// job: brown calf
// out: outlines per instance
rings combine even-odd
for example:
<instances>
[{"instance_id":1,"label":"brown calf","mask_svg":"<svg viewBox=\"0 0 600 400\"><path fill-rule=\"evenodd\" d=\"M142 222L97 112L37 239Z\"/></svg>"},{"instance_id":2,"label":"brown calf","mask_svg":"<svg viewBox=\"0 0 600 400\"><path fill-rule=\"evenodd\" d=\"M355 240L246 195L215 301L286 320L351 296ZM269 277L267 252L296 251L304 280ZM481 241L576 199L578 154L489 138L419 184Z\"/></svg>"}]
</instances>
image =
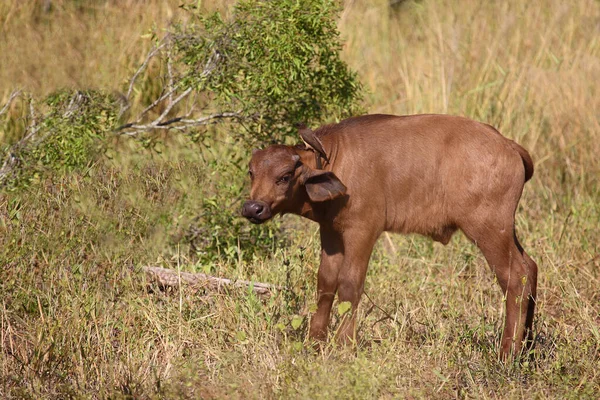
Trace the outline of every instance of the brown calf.
<instances>
[{"instance_id":1,"label":"brown calf","mask_svg":"<svg viewBox=\"0 0 600 400\"><path fill-rule=\"evenodd\" d=\"M446 245L458 228L479 247L497 278L506 299L506 316L500 351L500 358L518 354L525 339L531 335L537 284L537 265L522 248L515 234L515 212L525 183L533 175L533 163L527 151L514 142L505 138L491 126L463 118L440 115L395 116L387 115L366 115L319 128L314 132L302 127L301 133L307 147L276 145L254 152L248 169L252 180L250 200L243 205L242 214L253 223L263 223L276 214L294 213L319 223L322 250L318 278L318 307L310 323L310 338L326 339L332 303L337 291L340 300L352 303L352 314L343 321L337 336L342 341L353 340L357 307L362 293L369 260L375 242L383 231L423 234Z\"/></svg>"}]
</instances>

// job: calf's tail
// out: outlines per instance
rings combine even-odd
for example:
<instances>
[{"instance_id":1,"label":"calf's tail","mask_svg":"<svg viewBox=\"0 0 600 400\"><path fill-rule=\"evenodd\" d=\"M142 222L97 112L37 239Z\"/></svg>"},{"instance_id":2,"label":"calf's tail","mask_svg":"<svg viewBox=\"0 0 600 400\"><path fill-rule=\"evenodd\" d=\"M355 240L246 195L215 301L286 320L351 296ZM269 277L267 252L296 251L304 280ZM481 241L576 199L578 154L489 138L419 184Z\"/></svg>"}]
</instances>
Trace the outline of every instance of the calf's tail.
<instances>
[{"instance_id":1,"label":"calf's tail","mask_svg":"<svg viewBox=\"0 0 600 400\"><path fill-rule=\"evenodd\" d=\"M534 166L533 161L530 155L527 150L526 150L515 142L511 142L512 147L519 153L522 159L525 171L525 183L532 178L534 171Z\"/></svg>"}]
</instances>

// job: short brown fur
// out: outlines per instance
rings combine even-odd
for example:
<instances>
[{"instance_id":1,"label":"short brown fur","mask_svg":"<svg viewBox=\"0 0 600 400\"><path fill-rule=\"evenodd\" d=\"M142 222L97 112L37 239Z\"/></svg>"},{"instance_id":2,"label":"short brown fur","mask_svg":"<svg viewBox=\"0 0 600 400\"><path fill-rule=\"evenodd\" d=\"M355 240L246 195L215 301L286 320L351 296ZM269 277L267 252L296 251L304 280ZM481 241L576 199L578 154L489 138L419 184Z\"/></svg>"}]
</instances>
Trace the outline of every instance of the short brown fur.
<instances>
[{"instance_id":1,"label":"short brown fur","mask_svg":"<svg viewBox=\"0 0 600 400\"><path fill-rule=\"evenodd\" d=\"M533 163L527 151L490 126L464 118L441 115L417 115L413 116L367 115L324 126L313 132L320 139L329 159L320 170L316 169L315 154L308 149L278 145L254 152L249 166L252 178L251 199L243 206L243 214L254 223L262 223L276 214L291 213L301 215L319 223L322 249L318 280L318 308L311 321L310 338L325 339L333 300L336 292L340 301L350 301L354 310L342 323L337 336L341 342L354 340L356 311L362 293L369 260L375 242L383 231L423 234L446 245L455 231L460 228L481 250L497 278L506 299L506 316L500 351L502 360L521 352L523 342L531 336L537 284L537 265L522 248L516 237L514 223L515 212L525 183L533 175Z\"/></svg>"}]
</instances>

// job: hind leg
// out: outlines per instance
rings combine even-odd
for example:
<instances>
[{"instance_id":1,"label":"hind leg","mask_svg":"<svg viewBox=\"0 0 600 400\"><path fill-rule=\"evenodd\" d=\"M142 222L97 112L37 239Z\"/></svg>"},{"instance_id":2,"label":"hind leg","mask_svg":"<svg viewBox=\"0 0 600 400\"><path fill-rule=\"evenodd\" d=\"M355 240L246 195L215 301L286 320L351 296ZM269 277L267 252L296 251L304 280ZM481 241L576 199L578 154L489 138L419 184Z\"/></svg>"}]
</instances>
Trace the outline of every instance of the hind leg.
<instances>
[{"instance_id":1,"label":"hind leg","mask_svg":"<svg viewBox=\"0 0 600 400\"><path fill-rule=\"evenodd\" d=\"M514 225L511 220L510 227L488 221L488 222L477 227L471 226L468 230L462 229L479 247L496 277L505 297L506 314L499 356L504 360L520 353L525 336L527 325L532 323L535 292L535 283L537 276L531 273L533 269L514 239ZM527 317L531 312L531 318Z\"/></svg>"},{"instance_id":2,"label":"hind leg","mask_svg":"<svg viewBox=\"0 0 600 400\"><path fill-rule=\"evenodd\" d=\"M536 302L537 282L538 267L534 260L524 251L515 234L514 237L515 244L521 253L528 267L528 278L531 283L531 294L529 298L525 327L527 332L527 346L530 347L533 345L533 322Z\"/></svg>"}]
</instances>

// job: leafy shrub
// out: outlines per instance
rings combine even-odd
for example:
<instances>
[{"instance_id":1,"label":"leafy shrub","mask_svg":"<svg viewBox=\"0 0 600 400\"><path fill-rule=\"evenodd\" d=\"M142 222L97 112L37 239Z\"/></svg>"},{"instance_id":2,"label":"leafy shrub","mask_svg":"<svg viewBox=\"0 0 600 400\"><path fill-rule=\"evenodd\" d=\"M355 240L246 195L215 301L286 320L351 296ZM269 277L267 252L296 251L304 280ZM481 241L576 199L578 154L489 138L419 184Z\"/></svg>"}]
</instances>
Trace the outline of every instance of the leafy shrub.
<instances>
[{"instance_id":1,"label":"leafy shrub","mask_svg":"<svg viewBox=\"0 0 600 400\"><path fill-rule=\"evenodd\" d=\"M31 121L22 138L6 152L4 163L0 176L0 181L12 187L25 186L45 175L56 173L63 173L88 167L104 149L106 134L113 128L116 118L117 104L113 96L97 91L62 91L50 95L44 100L40 110L35 113L42 113L42 117L37 120L33 112L28 116Z\"/></svg>"},{"instance_id":2,"label":"leafy shrub","mask_svg":"<svg viewBox=\"0 0 600 400\"><path fill-rule=\"evenodd\" d=\"M186 237L195 255L206 265L220 259L236 262L240 260L248 261L255 255L265 255L282 242L279 225L272 223L261 226L251 225L239 216L242 188L246 185L245 176L249 147L276 142L297 143L296 122L317 123L333 120L359 112L358 104L362 88L356 76L340 58L341 45L336 23L341 4L330 0L314 0L299 2L292 0L272 1L241 0L234 6L231 18L225 19L218 13L206 14L199 7L187 6L193 17L193 23L176 27L173 33L174 50L171 54L180 84L178 91L191 88L203 94L208 109L218 112L234 112L239 115L238 124L228 125L228 132L233 139L232 146L238 143L243 149L235 160L227 157L227 164L211 166L215 180L212 194L202 199L203 211L190 226ZM208 136L201 136L204 141L219 140Z\"/></svg>"},{"instance_id":3,"label":"leafy shrub","mask_svg":"<svg viewBox=\"0 0 600 400\"><path fill-rule=\"evenodd\" d=\"M287 139L298 141L294 124L298 122L317 123L342 117L359 112L357 103L361 96L361 87L356 76L340 58L341 45L336 23L340 2L329 0L311 0L299 2L295 0L269 1L243 0L235 4L231 20L225 20L217 13L205 16L199 8L189 7L195 19L195 24L177 27L174 37L180 61L184 64L185 86L212 93L215 105L220 109L237 112L245 118L240 135L247 143L268 143Z\"/></svg>"}]
</instances>

